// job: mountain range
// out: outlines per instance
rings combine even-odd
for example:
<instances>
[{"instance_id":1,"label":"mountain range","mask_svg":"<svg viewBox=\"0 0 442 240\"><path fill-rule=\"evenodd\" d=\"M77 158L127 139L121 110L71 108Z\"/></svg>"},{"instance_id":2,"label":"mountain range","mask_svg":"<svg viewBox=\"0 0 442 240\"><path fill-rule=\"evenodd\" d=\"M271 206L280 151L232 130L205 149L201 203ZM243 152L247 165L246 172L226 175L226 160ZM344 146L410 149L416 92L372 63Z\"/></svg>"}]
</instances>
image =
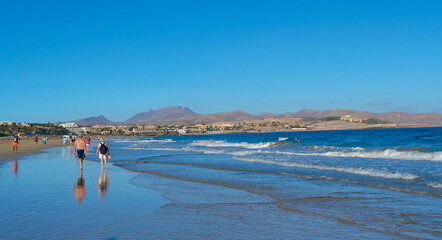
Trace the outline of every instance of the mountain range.
<instances>
[{"instance_id":1,"label":"mountain range","mask_svg":"<svg viewBox=\"0 0 442 240\"><path fill-rule=\"evenodd\" d=\"M219 122L228 122L254 120L274 118L276 119L283 118L320 118L324 117L350 115L354 117L367 118L371 118L388 121L393 123L402 124L406 123L411 124L442 125L442 115L433 113L411 113L397 112L375 113L364 111L360 111L341 109L337 109L321 111L304 109L297 112L289 112L282 114L265 113L258 115L254 115L241 111L236 111L224 113L202 114L196 113L186 107L174 106L152 110L136 114L123 122L112 122L102 115L95 117L84 118L72 121L81 126L101 125L125 125L146 124L167 125L204 124Z\"/></svg>"},{"instance_id":2,"label":"mountain range","mask_svg":"<svg viewBox=\"0 0 442 240\"><path fill-rule=\"evenodd\" d=\"M110 125L115 124L102 115L99 116L86 118L84 119L80 119L72 121L73 123L74 121L77 125L82 126L101 125Z\"/></svg>"}]
</instances>

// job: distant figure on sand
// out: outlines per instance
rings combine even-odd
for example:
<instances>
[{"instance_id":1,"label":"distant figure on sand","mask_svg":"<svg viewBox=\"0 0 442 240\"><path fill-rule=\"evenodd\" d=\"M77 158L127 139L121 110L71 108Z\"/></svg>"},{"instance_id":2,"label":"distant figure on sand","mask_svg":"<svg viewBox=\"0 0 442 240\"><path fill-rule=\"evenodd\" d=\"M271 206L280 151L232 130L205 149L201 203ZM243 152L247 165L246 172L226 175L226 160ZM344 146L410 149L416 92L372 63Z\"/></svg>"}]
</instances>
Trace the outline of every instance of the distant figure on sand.
<instances>
[{"instance_id":1,"label":"distant figure on sand","mask_svg":"<svg viewBox=\"0 0 442 240\"><path fill-rule=\"evenodd\" d=\"M73 149L73 146L76 140L76 137L74 136L70 136L71 146Z\"/></svg>"},{"instance_id":2,"label":"distant figure on sand","mask_svg":"<svg viewBox=\"0 0 442 240\"><path fill-rule=\"evenodd\" d=\"M83 178L83 173L81 169L80 172L80 173L76 182L75 181L73 186L74 192L74 196L77 201L78 204L81 204L83 199L84 199L85 195L85 182Z\"/></svg>"},{"instance_id":3,"label":"distant figure on sand","mask_svg":"<svg viewBox=\"0 0 442 240\"><path fill-rule=\"evenodd\" d=\"M85 155L87 148L85 142L81 136L79 136L77 140L75 142L73 146L74 150L76 152L80 167L80 169L83 169L83 161L85 157Z\"/></svg>"},{"instance_id":4,"label":"distant figure on sand","mask_svg":"<svg viewBox=\"0 0 442 240\"><path fill-rule=\"evenodd\" d=\"M38 135L35 135L34 140L34 141L37 145L39 139Z\"/></svg>"},{"instance_id":5,"label":"distant figure on sand","mask_svg":"<svg viewBox=\"0 0 442 240\"><path fill-rule=\"evenodd\" d=\"M43 144L46 144L48 139L48 137L44 137L43 140Z\"/></svg>"},{"instance_id":6,"label":"distant figure on sand","mask_svg":"<svg viewBox=\"0 0 442 240\"><path fill-rule=\"evenodd\" d=\"M18 149L19 141L19 136L17 135L15 135L13 139L13 144L12 142L13 149L13 153L17 153Z\"/></svg>"},{"instance_id":7,"label":"distant figure on sand","mask_svg":"<svg viewBox=\"0 0 442 240\"><path fill-rule=\"evenodd\" d=\"M103 169L103 164L107 167L105 168L109 167L107 165L107 155L110 154L108 146L104 140L103 138L99 138L100 142L97 147L96 154L97 155L98 155L100 160L101 166Z\"/></svg>"},{"instance_id":8,"label":"distant figure on sand","mask_svg":"<svg viewBox=\"0 0 442 240\"><path fill-rule=\"evenodd\" d=\"M91 139L86 137L85 138L85 143L88 151L89 148Z\"/></svg>"},{"instance_id":9,"label":"distant figure on sand","mask_svg":"<svg viewBox=\"0 0 442 240\"><path fill-rule=\"evenodd\" d=\"M107 191L109 184L110 180L107 175L108 169L104 170L105 169L101 169L101 172L97 182L97 189L100 196L100 200L103 200L104 198L104 196Z\"/></svg>"}]
</instances>

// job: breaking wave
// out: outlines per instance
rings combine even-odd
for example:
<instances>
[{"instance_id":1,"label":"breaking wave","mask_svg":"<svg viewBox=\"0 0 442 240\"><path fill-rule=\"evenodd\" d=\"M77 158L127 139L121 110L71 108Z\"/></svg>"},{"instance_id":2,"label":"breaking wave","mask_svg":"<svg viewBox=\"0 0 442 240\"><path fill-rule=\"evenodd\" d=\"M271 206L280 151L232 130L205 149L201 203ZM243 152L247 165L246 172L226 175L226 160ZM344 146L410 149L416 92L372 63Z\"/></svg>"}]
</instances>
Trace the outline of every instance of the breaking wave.
<instances>
[{"instance_id":1,"label":"breaking wave","mask_svg":"<svg viewBox=\"0 0 442 240\"><path fill-rule=\"evenodd\" d=\"M273 164L288 167L292 167L313 169L335 171L342 172L360 175L375 177L385 178L392 179L413 180L419 178L419 176L409 173L391 172L383 170L379 170L366 168L347 168L326 166L305 164L294 163L284 162L279 162L267 160L252 158L248 158L234 157L233 159L241 161L254 162Z\"/></svg>"},{"instance_id":2,"label":"breaking wave","mask_svg":"<svg viewBox=\"0 0 442 240\"><path fill-rule=\"evenodd\" d=\"M320 153L296 152L272 151L257 151L250 154L256 153L261 154L278 154L287 155L310 156L316 156L335 157L358 158L380 158L385 159L408 160L415 160L438 161L442 161L442 152L435 152L429 153L423 152L407 151L398 151L394 149L384 149L386 150L374 151L332 151Z\"/></svg>"},{"instance_id":3,"label":"breaking wave","mask_svg":"<svg viewBox=\"0 0 442 240\"><path fill-rule=\"evenodd\" d=\"M123 147L123 149L132 150L145 150L162 151L183 151L183 149L173 148L151 148L135 147Z\"/></svg>"},{"instance_id":4,"label":"breaking wave","mask_svg":"<svg viewBox=\"0 0 442 240\"><path fill-rule=\"evenodd\" d=\"M222 141L208 140L202 140L198 141L195 141L189 144L192 146L214 147L240 147L244 148L253 149L266 148L274 146L275 144L274 142L256 143L248 143L246 142L234 143Z\"/></svg>"},{"instance_id":5,"label":"breaking wave","mask_svg":"<svg viewBox=\"0 0 442 240\"><path fill-rule=\"evenodd\" d=\"M316 153L318 152L293 152L260 150L259 148L267 148L273 145L270 143L259 143L255 144L249 143L229 143L221 141L197 141L199 142L194 142L185 148L127 148L125 149L148 150L154 150L195 152L199 152L205 154L227 154L235 156L242 156L258 154L266 154L304 156L316 156L333 157L356 158L375 158L401 160L409 160L442 161L442 152L427 152L405 151L398 151L394 149L388 149L377 151L332 151ZM259 149L257 150L239 151L198 149L193 148L190 146L220 147L241 147L251 149Z\"/></svg>"},{"instance_id":6,"label":"breaking wave","mask_svg":"<svg viewBox=\"0 0 442 240\"><path fill-rule=\"evenodd\" d=\"M442 184L440 183L435 182L431 182L427 184L427 186L438 189L442 189Z\"/></svg>"},{"instance_id":7,"label":"breaking wave","mask_svg":"<svg viewBox=\"0 0 442 240\"><path fill-rule=\"evenodd\" d=\"M424 152L408 151L398 151L394 149L384 149L386 150L374 151L364 151L346 152L342 152L334 151L322 153L316 153L312 154L308 153L305 155L318 155L334 157L348 157L369 158L381 158L388 159L411 160L419 160L438 161L442 161L442 152L436 152L428 153Z\"/></svg>"},{"instance_id":8,"label":"breaking wave","mask_svg":"<svg viewBox=\"0 0 442 240\"><path fill-rule=\"evenodd\" d=\"M165 139L161 140L151 139L144 140L140 139L124 139L120 140L116 140L115 142L122 143L174 143L175 141L171 139Z\"/></svg>"}]
</instances>

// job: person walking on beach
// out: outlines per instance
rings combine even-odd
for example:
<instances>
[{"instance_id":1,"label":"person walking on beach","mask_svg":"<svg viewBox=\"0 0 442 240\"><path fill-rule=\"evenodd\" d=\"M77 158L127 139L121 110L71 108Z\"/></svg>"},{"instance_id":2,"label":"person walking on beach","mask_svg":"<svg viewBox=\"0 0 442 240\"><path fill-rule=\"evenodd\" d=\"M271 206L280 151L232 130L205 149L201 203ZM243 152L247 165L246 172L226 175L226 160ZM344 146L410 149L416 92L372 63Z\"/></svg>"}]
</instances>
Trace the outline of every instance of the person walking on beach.
<instances>
[{"instance_id":1,"label":"person walking on beach","mask_svg":"<svg viewBox=\"0 0 442 240\"><path fill-rule=\"evenodd\" d=\"M91 139L86 137L85 138L85 143L88 150L89 148Z\"/></svg>"},{"instance_id":2,"label":"person walking on beach","mask_svg":"<svg viewBox=\"0 0 442 240\"><path fill-rule=\"evenodd\" d=\"M46 144L48 139L48 137L44 137L43 140L43 144Z\"/></svg>"},{"instance_id":3,"label":"person walking on beach","mask_svg":"<svg viewBox=\"0 0 442 240\"><path fill-rule=\"evenodd\" d=\"M13 153L17 153L18 149L19 141L19 136L17 135L15 135L13 139L13 144L12 142L13 148Z\"/></svg>"},{"instance_id":4,"label":"person walking on beach","mask_svg":"<svg viewBox=\"0 0 442 240\"><path fill-rule=\"evenodd\" d=\"M34 140L35 143L38 144L39 137L37 136L39 135L35 135Z\"/></svg>"},{"instance_id":5,"label":"person walking on beach","mask_svg":"<svg viewBox=\"0 0 442 240\"><path fill-rule=\"evenodd\" d=\"M75 142L73 147L76 152L80 167L80 169L83 169L83 161L85 157L85 155L87 148L85 142L81 136L79 136L79 137Z\"/></svg>"},{"instance_id":6,"label":"person walking on beach","mask_svg":"<svg viewBox=\"0 0 442 240\"><path fill-rule=\"evenodd\" d=\"M103 168L103 164L107 167L105 168L109 167L107 165L107 155L110 154L109 149L106 143L103 138L99 138L100 142L97 147L96 153L99 157L101 165L101 168Z\"/></svg>"}]
</instances>

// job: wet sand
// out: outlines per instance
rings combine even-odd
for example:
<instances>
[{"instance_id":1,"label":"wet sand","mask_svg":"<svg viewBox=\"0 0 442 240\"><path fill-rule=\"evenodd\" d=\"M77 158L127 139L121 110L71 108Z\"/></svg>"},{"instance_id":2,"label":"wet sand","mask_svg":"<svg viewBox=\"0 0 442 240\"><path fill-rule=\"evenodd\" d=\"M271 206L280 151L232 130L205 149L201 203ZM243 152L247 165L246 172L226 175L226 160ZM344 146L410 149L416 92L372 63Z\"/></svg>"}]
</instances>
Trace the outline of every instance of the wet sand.
<instances>
[{"instance_id":1,"label":"wet sand","mask_svg":"<svg viewBox=\"0 0 442 240\"><path fill-rule=\"evenodd\" d=\"M0 162L9 161L16 159L18 157L23 157L23 155L34 154L44 152L43 150L48 148L55 147L59 147L63 146L62 139L53 139L51 138L47 140L47 144L43 144L41 139L39 139L38 143L35 143L33 139L22 139L20 140L17 153L12 153L12 140L0 140Z\"/></svg>"},{"instance_id":2,"label":"wet sand","mask_svg":"<svg viewBox=\"0 0 442 240\"><path fill-rule=\"evenodd\" d=\"M70 146L46 149L40 154L32 154L26 155L22 153L19 161L0 161L0 191L4 197L0 197L0 204L2 208L0 215L0 239L101 239L98 234L106 227L130 220L137 219L141 216L150 215L168 202L162 198L160 194L150 190L136 186L129 182L139 174L116 167L110 164L108 169L101 168L97 157L91 154L87 156L84 165L84 170L80 172L77 160L71 153ZM123 239L132 239L130 233L116 233L117 236L121 235ZM36 152L43 148L34 148ZM116 239L114 235L109 239Z\"/></svg>"}]
</instances>

